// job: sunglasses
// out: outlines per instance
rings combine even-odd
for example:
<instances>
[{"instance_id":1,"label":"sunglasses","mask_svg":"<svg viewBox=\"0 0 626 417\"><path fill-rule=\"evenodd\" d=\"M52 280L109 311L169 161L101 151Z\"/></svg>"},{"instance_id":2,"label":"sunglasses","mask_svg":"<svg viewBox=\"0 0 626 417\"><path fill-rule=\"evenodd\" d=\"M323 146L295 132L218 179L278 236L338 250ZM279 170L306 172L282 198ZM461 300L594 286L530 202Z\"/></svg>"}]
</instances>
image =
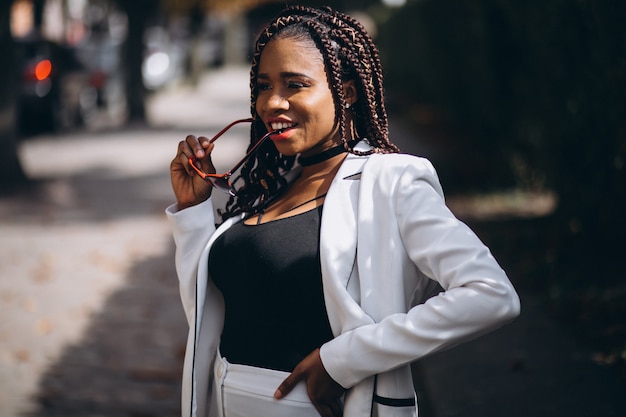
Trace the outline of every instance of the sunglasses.
<instances>
[{"instance_id":1,"label":"sunglasses","mask_svg":"<svg viewBox=\"0 0 626 417\"><path fill-rule=\"evenodd\" d=\"M193 157L189 158L190 165L200 177L212 186L233 196L237 193L230 181L232 174L238 170L258 149L263 142L273 134L281 134L285 129L278 129L267 133L260 138L245 155L234 167L222 174L210 174L203 171L196 158ZM255 120L252 118L236 120L225 127L208 141L209 143L213 143L228 130L235 125L241 123L250 123Z\"/></svg>"}]
</instances>

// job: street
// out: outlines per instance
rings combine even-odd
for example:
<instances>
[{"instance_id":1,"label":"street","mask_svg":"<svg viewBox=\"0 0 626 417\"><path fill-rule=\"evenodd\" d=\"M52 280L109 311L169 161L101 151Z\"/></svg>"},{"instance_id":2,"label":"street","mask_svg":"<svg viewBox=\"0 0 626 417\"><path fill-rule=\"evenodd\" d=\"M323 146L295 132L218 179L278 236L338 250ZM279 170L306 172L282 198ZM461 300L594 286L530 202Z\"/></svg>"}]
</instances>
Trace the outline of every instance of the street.
<instances>
[{"instance_id":1,"label":"street","mask_svg":"<svg viewBox=\"0 0 626 417\"><path fill-rule=\"evenodd\" d=\"M197 87L181 86L153 95L148 102L149 127L137 126L109 131L73 132L62 135L44 135L24 140L20 150L21 161L33 183L23 190L0 197L0 404L0 417L47 416L96 416L171 417L179 415L180 378L187 328L179 298L173 257L174 247L163 210L172 202L168 168L178 142L188 134L209 135L236 119L249 116L248 68L235 67L207 73ZM478 340L418 362L416 379L425 417L480 416L622 416L625 410L622 379L592 360L592 351L548 317L536 295L523 293L521 317L513 323ZM247 126L240 126L216 142L216 155L220 154L220 168L228 168L243 154L247 141ZM411 150L411 135L395 127L400 148Z\"/></svg>"}]
</instances>

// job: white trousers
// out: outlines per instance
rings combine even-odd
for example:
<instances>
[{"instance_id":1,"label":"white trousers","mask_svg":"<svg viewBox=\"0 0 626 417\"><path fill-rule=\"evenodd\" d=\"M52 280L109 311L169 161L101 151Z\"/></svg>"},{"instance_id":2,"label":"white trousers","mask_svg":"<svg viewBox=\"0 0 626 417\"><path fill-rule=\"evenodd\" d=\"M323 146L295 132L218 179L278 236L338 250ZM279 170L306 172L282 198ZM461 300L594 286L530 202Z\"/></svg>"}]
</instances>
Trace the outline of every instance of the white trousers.
<instances>
[{"instance_id":1,"label":"white trousers","mask_svg":"<svg viewBox=\"0 0 626 417\"><path fill-rule=\"evenodd\" d=\"M222 417L319 417L319 414L309 399L304 382L300 382L284 399L276 400L272 395L289 373L280 371L230 363L218 353L215 360L214 373L214 385L216 402Z\"/></svg>"}]
</instances>

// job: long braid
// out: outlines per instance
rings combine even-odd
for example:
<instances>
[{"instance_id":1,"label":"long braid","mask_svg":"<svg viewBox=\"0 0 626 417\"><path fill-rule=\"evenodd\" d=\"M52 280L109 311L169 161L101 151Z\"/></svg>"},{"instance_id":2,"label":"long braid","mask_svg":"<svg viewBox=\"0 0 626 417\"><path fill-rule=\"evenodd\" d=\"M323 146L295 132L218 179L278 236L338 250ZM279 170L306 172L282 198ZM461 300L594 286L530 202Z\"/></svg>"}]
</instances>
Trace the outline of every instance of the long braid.
<instances>
[{"instance_id":1,"label":"long braid","mask_svg":"<svg viewBox=\"0 0 626 417\"><path fill-rule=\"evenodd\" d=\"M349 17L344 15L352 25L338 33L338 37L347 45L355 45L352 49L356 50L359 54L351 54L349 49L344 48L346 58L353 67L357 70L358 78L362 83L362 89L361 94L366 97L365 103L369 105L369 117L356 119L367 124L359 127L366 132L366 136L372 145L386 150L388 144L388 121L384 104L384 96L382 88L382 72L377 50L359 22ZM397 148L391 144L390 152L398 152Z\"/></svg>"},{"instance_id":2,"label":"long braid","mask_svg":"<svg viewBox=\"0 0 626 417\"><path fill-rule=\"evenodd\" d=\"M255 44L250 73L250 88L251 94L250 107L251 115L255 118L250 133L251 137L249 149L254 145L257 139L267 133L265 125L256 117L257 85L258 68L262 51L271 40L277 38L310 38L321 52L328 73L330 86L335 103L335 113L343 146L348 152L359 155L400 152L397 146L390 142L388 132L388 117L385 109L382 67L378 50L362 24L352 17L327 7L317 9L306 6L292 6L285 9L260 33ZM242 184L235 196L230 198L222 215L223 219L245 212L253 214L259 212L286 188L287 181L283 175L294 166L295 156L285 156L279 153L272 142L268 140L257 151L254 156L244 164L239 175L233 182ZM357 138L366 138L373 149L365 152L355 150L348 139L347 130L348 112L352 112ZM346 109L346 99L343 92L343 82L353 80L359 98L350 109Z\"/></svg>"}]
</instances>

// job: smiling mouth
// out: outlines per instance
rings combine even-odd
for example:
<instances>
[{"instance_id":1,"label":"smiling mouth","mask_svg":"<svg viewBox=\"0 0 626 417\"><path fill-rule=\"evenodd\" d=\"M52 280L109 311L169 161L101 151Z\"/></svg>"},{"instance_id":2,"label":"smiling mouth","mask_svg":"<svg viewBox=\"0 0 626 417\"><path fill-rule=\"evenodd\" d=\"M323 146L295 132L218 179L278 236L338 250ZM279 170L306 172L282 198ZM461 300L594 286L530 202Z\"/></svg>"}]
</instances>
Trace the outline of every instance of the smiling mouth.
<instances>
[{"instance_id":1,"label":"smiling mouth","mask_svg":"<svg viewBox=\"0 0 626 417\"><path fill-rule=\"evenodd\" d=\"M295 123L277 122L272 122L274 123L270 123L272 130L283 130L295 127L296 125Z\"/></svg>"}]
</instances>

